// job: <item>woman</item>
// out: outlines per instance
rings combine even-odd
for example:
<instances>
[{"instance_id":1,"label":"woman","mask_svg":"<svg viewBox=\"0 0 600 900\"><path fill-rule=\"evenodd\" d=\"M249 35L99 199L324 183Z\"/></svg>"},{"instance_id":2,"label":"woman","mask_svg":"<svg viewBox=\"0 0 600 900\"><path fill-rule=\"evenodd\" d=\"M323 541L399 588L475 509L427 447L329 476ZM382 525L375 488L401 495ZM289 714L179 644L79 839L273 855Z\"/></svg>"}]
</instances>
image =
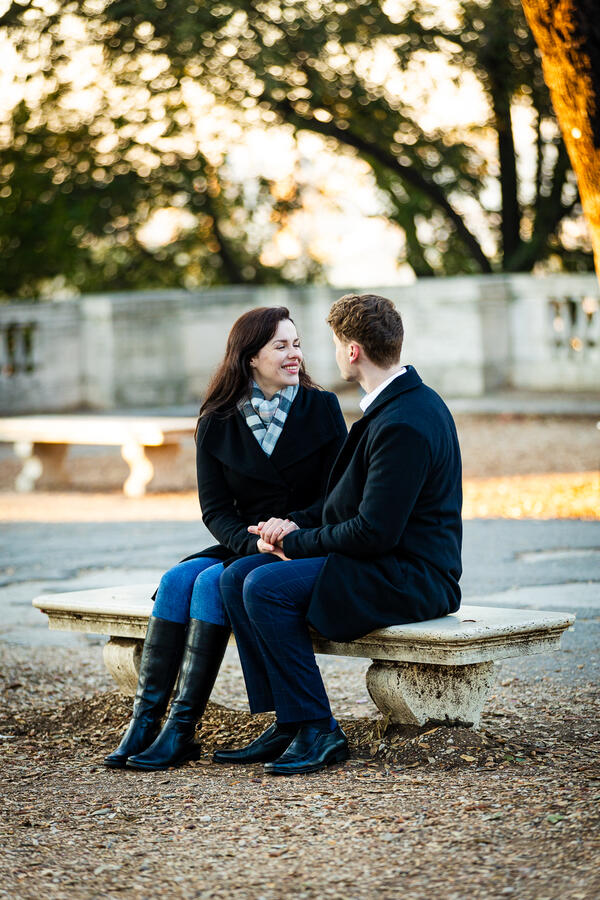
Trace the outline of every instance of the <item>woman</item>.
<instances>
[{"instance_id":1,"label":"woman","mask_svg":"<svg viewBox=\"0 0 600 900\"><path fill-rule=\"evenodd\" d=\"M162 576L145 640L131 722L118 748L104 759L107 767L161 770L198 756L200 747L194 743L194 732L214 685L230 635L230 627L220 595L219 582L224 563L256 553L258 537L249 533L247 527L271 516L293 517L291 510L308 507L324 493L329 471L347 432L337 399L333 393L318 390L305 370L297 332L286 307L256 308L235 321L228 338L225 357L212 379L200 411L196 433L198 489L203 521L219 543L181 562ZM160 732L160 723L179 672L179 678L168 718Z\"/></svg>"}]
</instances>

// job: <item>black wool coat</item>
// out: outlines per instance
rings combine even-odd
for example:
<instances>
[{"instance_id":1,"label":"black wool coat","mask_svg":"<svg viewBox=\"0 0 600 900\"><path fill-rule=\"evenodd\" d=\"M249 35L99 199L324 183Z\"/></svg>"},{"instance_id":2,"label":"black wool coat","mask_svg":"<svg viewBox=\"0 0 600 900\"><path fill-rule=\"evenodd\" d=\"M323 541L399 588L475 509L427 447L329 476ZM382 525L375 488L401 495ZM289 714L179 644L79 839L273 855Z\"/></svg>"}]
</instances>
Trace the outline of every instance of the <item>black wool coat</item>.
<instances>
[{"instance_id":1,"label":"black wool coat","mask_svg":"<svg viewBox=\"0 0 600 900\"><path fill-rule=\"evenodd\" d=\"M407 372L393 380L367 409L363 417L354 424L332 470L319 520L315 520L318 504L304 513L304 525L312 518L313 527L303 527L283 538L283 553L290 558L327 557L312 594L306 619L327 639L342 641L355 639L381 627L431 619L456 611L460 604L462 522L461 456L455 427L451 414L439 396L424 384L414 368L409 366Z\"/></svg>"},{"instance_id":2,"label":"black wool coat","mask_svg":"<svg viewBox=\"0 0 600 900\"><path fill-rule=\"evenodd\" d=\"M239 411L227 417L210 414L201 418L197 436L197 482L203 522L219 543L187 558L212 557L228 562L238 557L256 553L257 537L248 533L247 527L272 516L286 517L292 508L312 505L324 492L332 465L348 433L337 398L332 392L299 387L271 457L265 454Z\"/></svg>"}]
</instances>

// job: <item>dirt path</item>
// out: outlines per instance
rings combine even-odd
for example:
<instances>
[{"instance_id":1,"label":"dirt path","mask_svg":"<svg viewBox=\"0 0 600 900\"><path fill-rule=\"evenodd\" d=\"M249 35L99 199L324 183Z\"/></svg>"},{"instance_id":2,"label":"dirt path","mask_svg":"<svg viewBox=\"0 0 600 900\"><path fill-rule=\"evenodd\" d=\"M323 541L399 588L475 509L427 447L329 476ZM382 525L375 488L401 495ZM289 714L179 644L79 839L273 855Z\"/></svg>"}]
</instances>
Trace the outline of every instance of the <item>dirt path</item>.
<instances>
[{"instance_id":1,"label":"dirt path","mask_svg":"<svg viewBox=\"0 0 600 900\"><path fill-rule=\"evenodd\" d=\"M211 762L212 749L255 736L269 719L251 719L246 712L211 706L200 735L206 755L199 761L165 773L113 772L100 765L103 754L114 747L128 719L130 703L108 689L90 694L91 686L109 687L98 658L79 650L55 650L33 660L27 649L2 647L5 704L1 729L3 761L0 779L3 800L0 896L28 900L70 898L225 898L394 898L518 898L522 900L595 900L600 891L599 852L598 691L586 681L575 692L549 675L534 682L515 676L507 664L486 710L480 733L460 728L383 728L380 719L354 717L341 719L351 741L352 760L321 774L287 779L265 777L261 767L220 767ZM362 675L349 674L348 681L332 678L328 686L337 708L364 691ZM240 702L225 691L220 701Z\"/></svg>"}]
</instances>

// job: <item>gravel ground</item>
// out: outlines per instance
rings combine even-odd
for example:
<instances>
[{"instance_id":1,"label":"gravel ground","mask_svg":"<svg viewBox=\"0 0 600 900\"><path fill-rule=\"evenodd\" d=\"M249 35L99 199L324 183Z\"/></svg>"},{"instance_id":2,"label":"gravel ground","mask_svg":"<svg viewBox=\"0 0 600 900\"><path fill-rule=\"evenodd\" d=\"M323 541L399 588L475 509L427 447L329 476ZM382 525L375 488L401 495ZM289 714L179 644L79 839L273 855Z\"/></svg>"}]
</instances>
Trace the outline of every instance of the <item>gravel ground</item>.
<instances>
[{"instance_id":1,"label":"gravel ground","mask_svg":"<svg viewBox=\"0 0 600 900\"><path fill-rule=\"evenodd\" d=\"M114 747L128 719L130 702L112 691L98 661L84 651L54 649L33 660L26 648L4 646L2 674L6 700L1 728L4 757L1 775L3 801L0 897L16 898L149 898L161 893L174 898L371 898L429 898L443 892L447 899L513 897L523 900L594 900L600 892L598 809L600 774L598 763L598 694L593 683L581 682L576 691L547 675L533 681L516 676L509 663L503 664L495 693L487 705L480 732L459 728L386 728L365 702L363 665L326 671L328 691L351 741L352 759L325 772L291 779L266 778L261 767L222 767L211 764L211 750L253 737L270 720L239 710L239 675L226 676L217 693L221 706L210 704L200 735L205 753L199 761L165 773L115 772L102 768L102 755Z\"/></svg>"},{"instance_id":2,"label":"gravel ground","mask_svg":"<svg viewBox=\"0 0 600 900\"><path fill-rule=\"evenodd\" d=\"M114 772L101 766L102 756L116 745L129 717L130 700L116 694L102 664L99 646L33 648L0 642L1 745L0 897L60 900L107 898L266 898L404 898L412 900L514 897L523 900L595 900L600 895L599 844L598 692L583 648L563 658L582 676L575 682L517 659L500 663L495 692L486 705L481 729L386 727L365 692L365 660L321 659L328 692L351 742L352 756L347 763L314 775L285 779L265 777L261 767L221 767L210 763L213 749L250 738L263 728L269 717L249 717L235 648L230 648L199 735L205 753L199 761L165 773ZM593 421L504 417L458 417L465 462L465 496L472 515L598 517L598 432ZM27 495L0 494L0 517L6 521L128 521L197 518L197 500L189 482L193 450L184 448L173 488L188 488L184 493L154 494L129 502L116 492L123 475L118 457L103 454L74 456L72 468L78 491ZM14 461L0 460L0 486L11 484ZM99 494L108 484L115 492Z\"/></svg>"}]
</instances>

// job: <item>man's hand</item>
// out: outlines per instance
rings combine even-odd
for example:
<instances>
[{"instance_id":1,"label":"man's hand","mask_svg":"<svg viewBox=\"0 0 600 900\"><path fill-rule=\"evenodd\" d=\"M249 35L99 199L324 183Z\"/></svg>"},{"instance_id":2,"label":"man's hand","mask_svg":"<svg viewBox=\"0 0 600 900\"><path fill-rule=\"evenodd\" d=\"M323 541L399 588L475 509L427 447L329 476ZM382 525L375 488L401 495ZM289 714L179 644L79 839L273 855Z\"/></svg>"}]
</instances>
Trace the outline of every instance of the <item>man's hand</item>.
<instances>
[{"instance_id":1,"label":"man's hand","mask_svg":"<svg viewBox=\"0 0 600 900\"><path fill-rule=\"evenodd\" d=\"M265 522L260 522L255 526L248 526L248 532L259 535L265 544L275 545L280 544L284 537L291 532L298 529L298 526L291 520L272 517Z\"/></svg>"},{"instance_id":2,"label":"man's hand","mask_svg":"<svg viewBox=\"0 0 600 900\"><path fill-rule=\"evenodd\" d=\"M289 558L285 556L281 548L276 545L272 545L264 542L260 537L257 542L257 549L259 553L268 553L276 556L283 560L288 561Z\"/></svg>"},{"instance_id":3,"label":"man's hand","mask_svg":"<svg viewBox=\"0 0 600 900\"><path fill-rule=\"evenodd\" d=\"M260 522L254 526L248 526L249 533L258 535L257 548L258 552L263 553L270 553L286 561L289 559L283 552L281 542L286 535L293 531L299 529L295 522L286 519L272 518L265 522Z\"/></svg>"}]
</instances>

